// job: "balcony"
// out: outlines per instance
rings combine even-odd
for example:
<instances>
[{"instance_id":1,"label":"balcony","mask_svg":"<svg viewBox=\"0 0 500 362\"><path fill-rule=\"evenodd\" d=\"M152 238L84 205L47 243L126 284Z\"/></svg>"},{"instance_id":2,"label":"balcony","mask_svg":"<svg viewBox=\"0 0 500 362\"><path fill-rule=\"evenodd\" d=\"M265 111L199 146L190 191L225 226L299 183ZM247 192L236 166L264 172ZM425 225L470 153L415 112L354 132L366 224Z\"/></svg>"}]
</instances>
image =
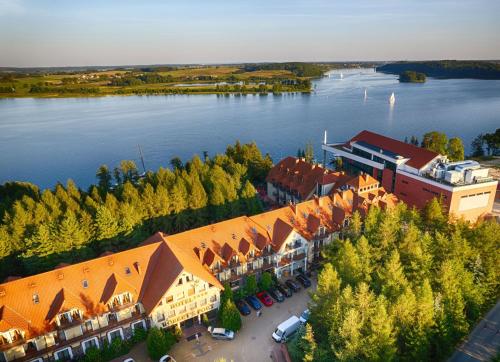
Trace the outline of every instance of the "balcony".
<instances>
[{"instance_id":1,"label":"balcony","mask_svg":"<svg viewBox=\"0 0 500 362\"><path fill-rule=\"evenodd\" d=\"M292 262L292 258L290 257L282 257L278 264L279 267L285 266L290 264Z\"/></svg>"},{"instance_id":2,"label":"balcony","mask_svg":"<svg viewBox=\"0 0 500 362\"><path fill-rule=\"evenodd\" d=\"M2 337L2 341L0 344L0 351L3 351L8 350L15 347L23 344L27 342L26 341L22 336L17 336L19 337L15 337L11 343L9 343L5 340Z\"/></svg>"},{"instance_id":3,"label":"balcony","mask_svg":"<svg viewBox=\"0 0 500 362\"><path fill-rule=\"evenodd\" d=\"M40 356L43 354L49 354L57 350L80 343L84 340L93 337L97 337L98 339L102 339L99 337L104 337L106 333L113 329L123 326L135 321L143 318L142 314L134 310L131 317L120 321L109 321L108 325L104 327L98 329L92 330L84 330L83 334L77 337L66 340L56 338L56 343L51 346L38 351L35 349L30 349L26 350L26 355L25 360L29 360ZM73 353L75 350L73 347Z\"/></svg>"},{"instance_id":4,"label":"balcony","mask_svg":"<svg viewBox=\"0 0 500 362\"><path fill-rule=\"evenodd\" d=\"M128 300L130 301L125 301L122 303L114 303L110 306L110 310L114 312L122 310L133 306L136 304L133 300Z\"/></svg>"},{"instance_id":5,"label":"balcony","mask_svg":"<svg viewBox=\"0 0 500 362\"><path fill-rule=\"evenodd\" d=\"M302 260L306 257L306 253L302 252L302 253L294 255L293 258L294 261L298 261Z\"/></svg>"},{"instance_id":6,"label":"balcony","mask_svg":"<svg viewBox=\"0 0 500 362\"><path fill-rule=\"evenodd\" d=\"M56 328L61 330L64 329L68 329L81 324L83 323L83 321L79 314L78 316L77 314L71 317L71 319L61 318L60 318L58 327Z\"/></svg>"}]
</instances>

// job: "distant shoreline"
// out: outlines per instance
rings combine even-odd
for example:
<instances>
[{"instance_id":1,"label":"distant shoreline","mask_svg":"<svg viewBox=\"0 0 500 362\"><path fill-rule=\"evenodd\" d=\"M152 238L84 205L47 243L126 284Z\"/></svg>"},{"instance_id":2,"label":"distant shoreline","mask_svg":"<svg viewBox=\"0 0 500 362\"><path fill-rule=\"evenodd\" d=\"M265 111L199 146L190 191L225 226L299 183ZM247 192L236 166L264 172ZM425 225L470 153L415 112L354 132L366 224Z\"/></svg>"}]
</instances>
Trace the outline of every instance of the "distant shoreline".
<instances>
[{"instance_id":1,"label":"distant shoreline","mask_svg":"<svg viewBox=\"0 0 500 362\"><path fill-rule=\"evenodd\" d=\"M422 73L429 77L440 79L469 79L492 80L500 80L500 64L495 62L477 61L423 61L421 62L399 62L387 64L377 67L375 71L379 72L398 75L407 71Z\"/></svg>"}]
</instances>

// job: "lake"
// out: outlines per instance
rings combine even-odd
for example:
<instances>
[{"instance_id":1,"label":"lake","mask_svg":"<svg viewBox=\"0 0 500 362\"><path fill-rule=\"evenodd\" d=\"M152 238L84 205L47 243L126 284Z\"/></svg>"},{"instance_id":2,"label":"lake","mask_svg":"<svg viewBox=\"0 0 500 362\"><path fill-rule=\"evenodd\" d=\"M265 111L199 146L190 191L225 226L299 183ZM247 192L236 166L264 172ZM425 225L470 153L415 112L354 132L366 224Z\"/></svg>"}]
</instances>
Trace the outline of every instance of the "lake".
<instances>
[{"instance_id":1,"label":"lake","mask_svg":"<svg viewBox=\"0 0 500 362\"><path fill-rule=\"evenodd\" d=\"M302 94L227 96L205 95L131 96L115 96L98 98L14 99L0 99L0 183L10 180L19 180L32 182L42 187L52 187L58 181L75 180L79 186L86 187L95 181L95 172L102 163L114 168L123 159L133 159L140 168L138 144L142 147L147 169L156 169L161 166L168 166L170 158L178 156L185 160L195 154L223 152L226 146L238 139L244 142L255 140L262 151L270 153L275 162L288 155L293 155L308 142L313 142L317 157L321 159L321 144L324 130L328 131L328 142L347 140L364 128L400 139L414 135L420 137L429 130L444 131L449 137L458 136L462 138L468 151L473 138L480 133L491 132L500 126L500 81L463 79L439 80L429 78L425 84L398 83L397 76L375 72L371 69L343 70L343 80L338 70L314 82L315 90L313 94ZM396 97L395 107L389 107L388 98L393 91ZM368 96L364 100L365 88Z\"/></svg>"}]
</instances>

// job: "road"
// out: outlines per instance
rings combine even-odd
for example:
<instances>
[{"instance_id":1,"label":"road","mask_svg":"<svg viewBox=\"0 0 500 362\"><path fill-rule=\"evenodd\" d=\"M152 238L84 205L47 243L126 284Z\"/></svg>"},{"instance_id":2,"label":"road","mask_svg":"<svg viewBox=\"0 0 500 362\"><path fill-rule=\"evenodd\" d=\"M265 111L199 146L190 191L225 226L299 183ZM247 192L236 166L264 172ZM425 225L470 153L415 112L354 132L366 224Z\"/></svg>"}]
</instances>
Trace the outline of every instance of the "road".
<instances>
[{"instance_id":1,"label":"road","mask_svg":"<svg viewBox=\"0 0 500 362\"><path fill-rule=\"evenodd\" d=\"M498 301L494 308L490 310L486 316L482 319L464 342L455 352L449 360L449 362L462 362L485 361L489 361L497 354L500 349L500 301Z\"/></svg>"}]
</instances>

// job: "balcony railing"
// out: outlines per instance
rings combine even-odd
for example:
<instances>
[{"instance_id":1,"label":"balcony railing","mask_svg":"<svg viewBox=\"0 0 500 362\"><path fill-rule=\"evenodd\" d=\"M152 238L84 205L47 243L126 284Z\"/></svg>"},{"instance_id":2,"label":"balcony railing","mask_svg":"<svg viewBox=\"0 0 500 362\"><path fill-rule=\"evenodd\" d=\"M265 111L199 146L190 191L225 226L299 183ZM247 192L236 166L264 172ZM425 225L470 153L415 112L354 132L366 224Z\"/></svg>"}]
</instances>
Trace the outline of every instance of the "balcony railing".
<instances>
[{"instance_id":1,"label":"balcony railing","mask_svg":"<svg viewBox=\"0 0 500 362\"><path fill-rule=\"evenodd\" d=\"M71 316L71 320L67 319L60 319L59 322L58 329L65 329L70 328L74 326L76 326L82 323L83 322L82 318L78 315L73 315L75 316Z\"/></svg>"},{"instance_id":2,"label":"balcony railing","mask_svg":"<svg viewBox=\"0 0 500 362\"><path fill-rule=\"evenodd\" d=\"M5 342L0 344L0 351L3 351L8 350L14 347L24 344L27 341L22 337L17 337L10 343L6 343L6 340Z\"/></svg>"},{"instance_id":3,"label":"balcony railing","mask_svg":"<svg viewBox=\"0 0 500 362\"><path fill-rule=\"evenodd\" d=\"M115 303L110 306L110 310L113 311L119 311L130 307L136 304L133 300L131 300L121 303L123 304Z\"/></svg>"},{"instance_id":4,"label":"balcony railing","mask_svg":"<svg viewBox=\"0 0 500 362\"><path fill-rule=\"evenodd\" d=\"M301 254L297 254L293 256L293 260L296 261L298 261L304 259L306 257L306 253L299 253Z\"/></svg>"},{"instance_id":5,"label":"balcony railing","mask_svg":"<svg viewBox=\"0 0 500 362\"><path fill-rule=\"evenodd\" d=\"M59 339L54 345L43 349L39 351L35 349L30 349L26 350L26 355L24 358L25 360L29 360L42 355L48 354L65 347L74 345L86 339L90 338L94 336L99 338L105 336L110 330L130 323L136 320L143 318L142 314L137 312L134 310L129 318L118 321L109 322L107 326L93 330L89 330L85 331L82 335L67 340L63 340Z\"/></svg>"}]
</instances>

